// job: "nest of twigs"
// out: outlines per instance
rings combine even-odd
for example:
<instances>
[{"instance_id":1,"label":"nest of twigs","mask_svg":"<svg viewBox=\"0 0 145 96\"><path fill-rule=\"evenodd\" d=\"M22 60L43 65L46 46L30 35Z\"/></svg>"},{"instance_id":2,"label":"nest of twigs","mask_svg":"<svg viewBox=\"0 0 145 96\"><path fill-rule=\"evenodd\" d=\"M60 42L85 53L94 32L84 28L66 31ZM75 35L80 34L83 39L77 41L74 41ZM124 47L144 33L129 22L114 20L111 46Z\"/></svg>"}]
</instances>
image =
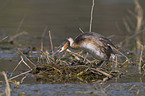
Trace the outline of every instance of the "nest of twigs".
<instances>
[{"instance_id":1,"label":"nest of twigs","mask_svg":"<svg viewBox=\"0 0 145 96\"><path fill-rule=\"evenodd\" d=\"M69 50L66 50L68 51L61 53L63 54L58 54L58 56L53 56L49 54L51 53L45 52L44 51L41 57L41 60L38 62L43 62L43 64L39 64L41 65L37 66L35 70L33 70L33 73L37 75L37 79L38 81L53 82L53 83L60 82L80 82L104 82L114 77L118 76L123 73L122 72L116 71L112 71L112 67L114 63L115 64L114 62L109 62L102 67L104 68L99 68L101 67L97 66L98 61L93 59L91 61L87 59L84 57L83 56L82 52L75 53ZM45 61L45 65L44 63Z\"/></svg>"}]
</instances>

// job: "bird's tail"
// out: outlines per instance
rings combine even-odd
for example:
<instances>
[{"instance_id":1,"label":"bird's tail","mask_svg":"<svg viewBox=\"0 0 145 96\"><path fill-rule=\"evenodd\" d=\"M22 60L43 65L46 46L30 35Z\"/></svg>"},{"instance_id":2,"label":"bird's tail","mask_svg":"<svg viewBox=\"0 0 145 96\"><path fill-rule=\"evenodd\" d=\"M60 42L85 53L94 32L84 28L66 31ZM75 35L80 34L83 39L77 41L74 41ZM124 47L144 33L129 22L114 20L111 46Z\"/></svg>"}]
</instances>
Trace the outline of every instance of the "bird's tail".
<instances>
[{"instance_id":1,"label":"bird's tail","mask_svg":"<svg viewBox=\"0 0 145 96\"><path fill-rule=\"evenodd\" d=\"M107 45L109 46L119 54L124 57L127 59L125 60L129 60L127 56L125 55L117 49L109 44ZM113 53L111 56L112 59L116 57L115 56Z\"/></svg>"}]
</instances>

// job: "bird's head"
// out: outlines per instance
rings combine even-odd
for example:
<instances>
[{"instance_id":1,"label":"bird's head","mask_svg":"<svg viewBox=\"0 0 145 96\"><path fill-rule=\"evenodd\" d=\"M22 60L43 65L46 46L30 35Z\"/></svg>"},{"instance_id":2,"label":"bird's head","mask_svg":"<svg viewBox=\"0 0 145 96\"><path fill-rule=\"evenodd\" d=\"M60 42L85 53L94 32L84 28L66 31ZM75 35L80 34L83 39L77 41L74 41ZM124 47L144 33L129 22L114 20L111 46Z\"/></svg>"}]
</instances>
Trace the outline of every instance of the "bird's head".
<instances>
[{"instance_id":1,"label":"bird's head","mask_svg":"<svg viewBox=\"0 0 145 96\"><path fill-rule=\"evenodd\" d=\"M71 38L67 38L67 42L64 43L62 47L58 50L59 53L64 51L69 47L71 47L74 42L75 41Z\"/></svg>"}]
</instances>

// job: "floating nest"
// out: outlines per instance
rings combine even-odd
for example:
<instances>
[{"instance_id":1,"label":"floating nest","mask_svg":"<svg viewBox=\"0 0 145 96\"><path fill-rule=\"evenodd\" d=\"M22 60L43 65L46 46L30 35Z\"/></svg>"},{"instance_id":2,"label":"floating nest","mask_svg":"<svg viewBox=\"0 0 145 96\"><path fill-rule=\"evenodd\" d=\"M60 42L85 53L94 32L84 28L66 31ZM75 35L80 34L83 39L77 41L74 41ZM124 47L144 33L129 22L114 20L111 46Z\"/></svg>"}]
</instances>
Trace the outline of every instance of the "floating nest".
<instances>
[{"instance_id":1,"label":"floating nest","mask_svg":"<svg viewBox=\"0 0 145 96\"><path fill-rule=\"evenodd\" d=\"M40 56L41 58L39 61L40 65L35 68L32 72L32 73L36 74L37 81L42 81L46 82L57 83L78 82L87 82L85 83L92 82L104 82L113 78L113 77L117 77L123 74L121 72L117 70L112 70L115 63L112 61L113 62L109 62L102 67L104 68L99 68L101 67L97 66L98 61L94 60L95 59L89 60L85 58L87 57L83 57L83 56L82 52L75 53L70 51L71 50L66 50L68 51L61 53L63 54L58 54L58 56L52 56L50 53L46 52L42 52L44 53ZM43 61L43 65L42 63ZM45 65L44 63L45 61Z\"/></svg>"}]
</instances>

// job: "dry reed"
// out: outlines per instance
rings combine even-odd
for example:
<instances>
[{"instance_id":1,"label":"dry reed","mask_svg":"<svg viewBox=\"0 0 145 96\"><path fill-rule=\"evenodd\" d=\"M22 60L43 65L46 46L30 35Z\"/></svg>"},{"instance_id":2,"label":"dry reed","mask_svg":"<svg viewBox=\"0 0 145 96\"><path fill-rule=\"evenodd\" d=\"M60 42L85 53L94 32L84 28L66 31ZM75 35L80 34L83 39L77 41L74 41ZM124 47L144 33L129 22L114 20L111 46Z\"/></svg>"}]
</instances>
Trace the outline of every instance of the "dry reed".
<instances>
[{"instance_id":1,"label":"dry reed","mask_svg":"<svg viewBox=\"0 0 145 96\"><path fill-rule=\"evenodd\" d=\"M41 51L43 51L43 41L46 31L48 27L46 26L41 37Z\"/></svg>"},{"instance_id":2,"label":"dry reed","mask_svg":"<svg viewBox=\"0 0 145 96\"><path fill-rule=\"evenodd\" d=\"M1 42L7 38L9 37L7 36L3 38L0 40L0 42Z\"/></svg>"},{"instance_id":3,"label":"dry reed","mask_svg":"<svg viewBox=\"0 0 145 96\"><path fill-rule=\"evenodd\" d=\"M11 91L8 79L6 73L4 71L0 73L4 74L3 75L5 79L6 85L5 91L6 95L7 96L11 96Z\"/></svg>"},{"instance_id":4,"label":"dry reed","mask_svg":"<svg viewBox=\"0 0 145 96\"><path fill-rule=\"evenodd\" d=\"M94 5L94 3L95 5L94 0L92 0L92 4L91 13L90 23L90 27L89 32L93 31L92 30L92 25L93 15Z\"/></svg>"},{"instance_id":5,"label":"dry reed","mask_svg":"<svg viewBox=\"0 0 145 96\"><path fill-rule=\"evenodd\" d=\"M21 59L17 65L12 72L13 75L13 73L18 67L22 62L29 68L29 70L20 74L19 74L8 79L9 81L23 75L31 72L32 70L32 69L24 60L22 56L21 55ZM20 53L31 63L35 68L37 66L29 59L17 48ZM22 77L22 79L23 79L23 78Z\"/></svg>"},{"instance_id":6,"label":"dry reed","mask_svg":"<svg viewBox=\"0 0 145 96\"><path fill-rule=\"evenodd\" d=\"M23 51L22 53L18 47L17 50L29 61L35 68L36 66L31 60L27 58L27 56L23 54Z\"/></svg>"},{"instance_id":7,"label":"dry reed","mask_svg":"<svg viewBox=\"0 0 145 96\"><path fill-rule=\"evenodd\" d=\"M51 47L52 55L53 53L53 45L52 41L51 32L49 30L49 35Z\"/></svg>"},{"instance_id":8,"label":"dry reed","mask_svg":"<svg viewBox=\"0 0 145 96\"><path fill-rule=\"evenodd\" d=\"M143 58L142 58L144 47L143 45L139 45L141 46L141 49L139 61L139 65L138 70L139 68L139 74L143 73L142 72L142 64Z\"/></svg>"}]
</instances>

